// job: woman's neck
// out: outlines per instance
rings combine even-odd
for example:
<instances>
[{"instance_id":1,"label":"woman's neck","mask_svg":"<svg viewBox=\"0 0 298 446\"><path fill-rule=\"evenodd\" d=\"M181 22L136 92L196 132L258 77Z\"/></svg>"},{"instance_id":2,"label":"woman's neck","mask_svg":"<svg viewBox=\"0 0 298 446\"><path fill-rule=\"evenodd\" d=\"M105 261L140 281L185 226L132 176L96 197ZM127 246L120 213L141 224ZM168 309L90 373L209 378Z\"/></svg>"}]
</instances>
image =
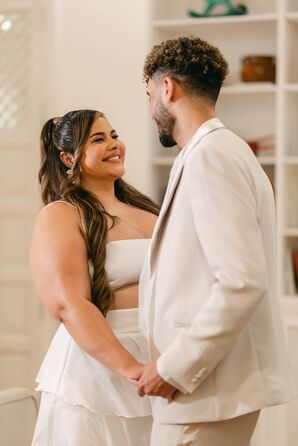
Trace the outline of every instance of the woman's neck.
<instances>
[{"instance_id":1,"label":"woman's neck","mask_svg":"<svg viewBox=\"0 0 298 446\"><path fill-rule=\"evenodd\" d=\"M105 182L101 180L99 181L86 181L82 180L81 183L82 187L95 195L101 203L105 209L109 210L108 209L116 205L119 201L116 196L115 193L114 181L107 181Z\"/></svg>"}]
</instances>

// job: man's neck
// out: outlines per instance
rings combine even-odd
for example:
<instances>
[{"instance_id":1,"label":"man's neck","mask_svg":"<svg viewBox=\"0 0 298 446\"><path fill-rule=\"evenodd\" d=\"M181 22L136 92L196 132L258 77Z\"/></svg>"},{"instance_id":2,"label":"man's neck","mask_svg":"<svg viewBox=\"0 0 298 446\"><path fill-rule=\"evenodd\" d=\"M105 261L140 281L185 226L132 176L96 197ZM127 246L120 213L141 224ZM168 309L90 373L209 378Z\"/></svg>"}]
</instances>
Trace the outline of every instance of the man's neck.
<instances>
[{"instance_id":1,"label":"man's neck","mask_svg":"<svg viewBox=\"0 0 298 446\"><path fill-rule=\"evenodd\" d=\"M179 147L183 149L191 138L195 133L199 127L207 121L211 119L216 117L214 107L208 105L204 106L196 107L191 101L182 102L176 106L176 123L174 128L174 132L173 136Z\"/></svg>"}]
</instances>

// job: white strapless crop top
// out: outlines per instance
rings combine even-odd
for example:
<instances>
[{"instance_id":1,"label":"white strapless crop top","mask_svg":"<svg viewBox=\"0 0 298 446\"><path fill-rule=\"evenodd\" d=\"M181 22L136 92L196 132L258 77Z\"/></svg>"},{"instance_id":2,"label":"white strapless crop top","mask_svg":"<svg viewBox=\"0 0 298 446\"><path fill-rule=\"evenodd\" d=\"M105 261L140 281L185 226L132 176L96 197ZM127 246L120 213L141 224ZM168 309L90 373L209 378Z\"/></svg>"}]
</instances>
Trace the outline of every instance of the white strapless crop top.
<instances>
[{"instance_id":1,"label":"white strapless crop top","mask_svg":"<svg viewBox=\"0 0 298 446\"><path fill-rule=\"evenodd\" d=\"M109 279L109 283L112 289L116 289L130 284L137 283L139 280L145 257L146 252L149 244L150 239L132 239L111 241L106 244L106 259L105 268Z\"/></svg>"},{"instance_id":2,"label":"white strapless crop top","mask_svg":"<svg viewBox=\"0 0 298 446\"><path fill-rule=\"evenodd\" d=\"M106 260L105 267L109 280L110 287L114 290L123 286L139 282L139 279L145 258L150 239L142 238L136 239L127 239L111 241L107 242L106 247ZM92 279L94 267L91 261L89 258L89 272ZM58 200L48 205L49 206L55 204L53 203L61 202L76 208L73 204L63 200Z\"/></svg>"}]
</instances>

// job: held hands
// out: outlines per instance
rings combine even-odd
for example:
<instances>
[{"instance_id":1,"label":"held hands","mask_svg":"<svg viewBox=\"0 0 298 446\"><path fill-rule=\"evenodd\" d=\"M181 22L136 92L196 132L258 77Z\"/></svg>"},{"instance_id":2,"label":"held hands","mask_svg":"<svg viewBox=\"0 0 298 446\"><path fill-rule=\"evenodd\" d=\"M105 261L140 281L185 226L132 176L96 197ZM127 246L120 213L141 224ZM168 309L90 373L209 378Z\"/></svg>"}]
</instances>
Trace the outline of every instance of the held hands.
<instances>
[{"instance_id":1,"label":"held hands","mask_svg":"<svg viewBox=\"0 0 298 446\"><path fill-rule=\"evenodd\" d=\"M120 374L125 378L131 382L137 384L138 388L138 395L142 397L146 395L151 396L159 396L167 399L170 401L172 400L177 389L173 386L162 379L158 373L155 361L146 365L139 363L133 360L128 364L126 365L125 370Z\"/></svg>"},{"instance_id":2,"label":"held hands","mask_svg":"<svg viewBox=\"0 0 298 446\"><path fill-rule=\"evenodd\" d=\"M121 375L129 381L135 384L137 383L139 379L142 374L145 367L145 365L137 362L137 361L134 360L130 365L125 368L125 372Z\"/></svg>"},{"instance_id":3,"label":"held hands","mask_svg":"<svg viewBox=\"0 0 298 446\"><path fill-rule=\"evenodd\" d=\"M153 362L143 366L142 370L137 379L138 381L138 395L142 397L146 395L151 396L159 396L167 399L171 401L177 389L173 386L162 379L158 373L156 365L156 362Z\"/></svg>"}]
</instances>

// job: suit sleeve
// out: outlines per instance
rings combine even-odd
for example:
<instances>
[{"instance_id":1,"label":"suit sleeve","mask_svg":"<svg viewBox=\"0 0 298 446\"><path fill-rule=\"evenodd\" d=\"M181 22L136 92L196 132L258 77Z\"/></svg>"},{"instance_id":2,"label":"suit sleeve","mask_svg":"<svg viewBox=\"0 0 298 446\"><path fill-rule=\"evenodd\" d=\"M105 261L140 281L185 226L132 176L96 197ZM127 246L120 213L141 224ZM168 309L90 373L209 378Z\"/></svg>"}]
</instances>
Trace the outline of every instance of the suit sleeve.
<instances>
[{"instance_id":1,"label":"suit sleeve","mask_svg":"<svg viewBox=\"0 0 298 446\"><path fill-rule=\"evenodd\" d=\"M203 305L195 316L189 328L183 329L166 350L162 353L157 362L157 368L161 376L170 383L176 383L176 387L184 393L192 393L207 377L225 356L252 315L267 289L267 276L264 251L254 182L249 174L249 168L245 169L236 158L226 156L225 152L216 147L209 146L206 150L197 150L190 155L184 168L184 179L187 185L187 194L190 201L196 233L213 276L213 286Z\"/></svg>"}]
</instances>

